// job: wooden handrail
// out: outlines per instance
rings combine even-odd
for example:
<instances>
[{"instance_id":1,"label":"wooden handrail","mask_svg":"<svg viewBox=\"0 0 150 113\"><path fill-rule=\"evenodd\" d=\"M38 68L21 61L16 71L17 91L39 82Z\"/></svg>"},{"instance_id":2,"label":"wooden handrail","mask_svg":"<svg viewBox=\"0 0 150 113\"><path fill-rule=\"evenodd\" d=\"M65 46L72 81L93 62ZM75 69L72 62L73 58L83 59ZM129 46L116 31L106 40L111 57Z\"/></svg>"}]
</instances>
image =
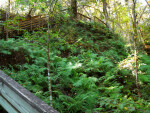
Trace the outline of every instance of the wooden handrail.
<instances>
[{"instance_id":1,"label":"wooden handrail","mask_svg":"<svg viewBox=\"0 0 150 113\"><path fill-rule=\"evenodd\" d=\"M79 17L79 15L85 18L91 20L89 21L93 20L89 17L80 13L76 13L78 14Z\"/></svg>"},{"instance_id":2,"label":"wooden handrail","mask_svg":"<svg viewBox=\"0 0 150 113\"><path fill-rule=\"evenodd\" d=\"M44 26L47 25L47 21L45 16L37 15L38 16L34 16L30 18L24 19L26 20L20 19L19 19L17 24L10 23L9 26L12 26L12 29L8 30L10 37L12 37L16 35L16 34L13 34L14 31L17 31L17 36L18 35L22 34L24 30L31 31L35 30L36 29ZM79 20L83 20L82 19L86 21L91 21L96 22L96 21L101 23L105 25L106 25L104 22L97 17L96 16L92 17L89 17L83 14L78 12L77 15ZM4 29L4 32L3 33L5 37L6 29L8 29L4 27L3 31ZM16 28L16 29L13 28L17 27Z\"/></svg>"},{"instance_id":3,"label":"wooden handrail","mask_svg":"<svg viewBox=\"0 0 150 113\"><path fill-rule=\"evenodd\" d=\"M9 26L12 26L12 29L9 29L9 32L8 30L10 37L16 36L12 33L15 31L17 31L17 35L18 35L22 34L24 30L31 31L32 31L39 28L45 26L43 25L47 24L46 19L46 17L39 15L35 16L34 16L29 19L29 18L24 20L22 19L16 20L18 21L17 24L10 23ZM6 32L6 28L4 26L4 30L3 34L7 33ZM13 28L17 27L16 28L16 29Z\"/></svg>"},{"instance_id":4,"label":"wooden handrail","mask_svg":"<svg viewBox=\"0 0 150 113\"><path fill-rule=\"evenodd\" d=\"M51 107L49 106L44 102L30 92L15 81L7 75L3 73L5 72L0 71L0 105L3 106L4 109L10 113L59 113L59 112L55 110Z\"/></svg>"},{"instance_id":5,"label":"wooden handrail","mask_svg":"<svg viewBox=\"0 0 150 113\"><path fill-rule=\"evenodd\" d=\"M99 22L103 24L106 25L106 23L97 17L95 16L92 18L89 17L80 13L78 13L78 17L81 16L86 19L90 20L91 21L92 19L95 23L97 19L98 21ZM78 18L81 19L82 21L82 18Z\"/></svg>"},{"instance_id":6,"label":"wooden handrail","mask_svg":"<svg viewBox=\"0 0 150 113\"><path fill-rule=\"evenodd\" d=\"M95 19L96 19L101 23L105 25L106 25L106 23L100 19L98 17L94 16L94 20L96 23Z\"/></svg>"}]
</instances>

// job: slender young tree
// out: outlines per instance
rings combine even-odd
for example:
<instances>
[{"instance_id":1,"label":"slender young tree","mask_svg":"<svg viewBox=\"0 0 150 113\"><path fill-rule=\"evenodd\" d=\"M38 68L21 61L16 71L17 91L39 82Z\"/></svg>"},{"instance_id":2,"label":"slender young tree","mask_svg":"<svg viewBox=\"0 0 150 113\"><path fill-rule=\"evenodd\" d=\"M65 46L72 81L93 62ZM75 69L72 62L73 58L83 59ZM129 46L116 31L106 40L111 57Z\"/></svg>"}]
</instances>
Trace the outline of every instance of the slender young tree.
<instances>
[{"instance_id":1,"label":"slender young tree","mask_svg":"<svg viewBox=\"0 0 150 113\"><path fill-rule=\"evenodd\" d=\"M45 15L47 18L48 29L47 34L47 65L48 77L49 85L48 83L49 87L50 99L50 104L51 108L53 105L52 94L51 81L50 66L50 55L49 57L50 49L50 33L51 29L50 22L50 17L52 13L53 7L55 6L52 6L56 4L55 3L59 0L47 0L47 7L49 8L48 15L45 13Z\"/></svg>"},{"instance_id":2,"label":"slender young tree","mask_svg":"<svg viewBox=\"0 0 150 113\"><path fill-rule=\"evenodd\" d=\"M138 62L137 53L137 35L138 37L137 30L137 24L136 11L135 12L136 8L136 5L137 1L136 0L132 0L133 2L132 12L133 16L133 26L134 32L133 36L134 40L134 44L135 56L134 54L135 58L135 67L136 81L136 85L138 92L139 97L141 97L141 95L139 89L138 76L138 69L137 60Z\"/></svg>"},{"instance_id":3,"label":"slender young tree","mask_svg":"<svg viewBox=\"0 0 150 113\"><path fill-rule=\"evenodd\" d=\"M6 14L7 27L6 30L6 36L5 40L8 40L9 36L8 27L8 22L10 10L10 0L8 0L8 4Z\"/></svg>"},{"instance_id":4,"label":"slender young tree","mask_svg":"<svg viewBox=\"0 0 150 113\"><path fill-rule=\"evenodd\" d=\"M138 62L137 55L137 34L138 36L137 31L137 22L136 9L136 5L137 1L136 0L132 0L133 4L132 6L132 10L133 20L132 19L130 13L129 0L126 0L128 9L129 24L130 31L129 34L130 37L131 35L132 39L132 40L134 44L134 48L130 48L133 50L134 50L134 54L135 64L135 69L136 81L136 85L138 92L138 96L141 97L140 91L139 91L138 76L138 69L137 60ZM133 25L133 27L131 26ZM133 24L132 23L133 21Z\"/></svg>"},{"instance_id":5,"label":"slender young tree","mask_svg":"<svg viewBox=\"0 0 150 113\"><path fill-rule=\"evenodd\" d=\"M50 34L51 30L50 19L52 13L53 15L54 8L58 0L47 0L47 6L49 9L48 14L47 16L45 12L45 14L47 18L48 29L47 36L47 66L48 76L49 86L50 100L50 106L53 107L52 90L51 83L50 65L50 55L49 57L50 49L50 35L51 33Z\"/></svg>"}]
</instances>

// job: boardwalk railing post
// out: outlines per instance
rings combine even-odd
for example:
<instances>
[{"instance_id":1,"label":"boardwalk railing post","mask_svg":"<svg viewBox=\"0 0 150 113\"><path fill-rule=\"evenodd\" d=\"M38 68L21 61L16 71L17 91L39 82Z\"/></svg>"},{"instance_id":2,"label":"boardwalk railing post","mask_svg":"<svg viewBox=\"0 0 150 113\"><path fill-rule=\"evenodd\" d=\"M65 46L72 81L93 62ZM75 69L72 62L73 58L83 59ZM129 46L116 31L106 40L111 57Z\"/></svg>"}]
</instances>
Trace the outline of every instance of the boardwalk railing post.
<instances>
[{"instance_id":1,"label":"boardwalk railing post","mask_svg":"<svg viewBox=\"0 0 150 113\"><path fill-rule=\"evenodd\" d=\"M17 34L19 35L20 26L20 22L19 20L18 27Z\"/></svg>"}]
</instances>

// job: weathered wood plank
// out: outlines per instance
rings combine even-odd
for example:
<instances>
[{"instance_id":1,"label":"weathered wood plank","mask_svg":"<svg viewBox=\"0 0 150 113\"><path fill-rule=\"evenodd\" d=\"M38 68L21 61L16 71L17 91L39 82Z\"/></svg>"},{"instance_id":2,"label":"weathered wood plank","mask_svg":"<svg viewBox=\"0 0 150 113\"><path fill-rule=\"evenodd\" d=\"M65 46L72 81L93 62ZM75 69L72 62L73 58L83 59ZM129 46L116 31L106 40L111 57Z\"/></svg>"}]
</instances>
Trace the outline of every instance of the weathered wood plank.
<instances>
[{"instance_id":1,"label":"weathered wood plank","mask_svg":"<svg viewBox=\"0 0 150 113\"><path fill-rule=\"evenodd\" d=\"M7 109L7 112L9 113L13 112L11 113L19 113L19 111L17 110L7 101L6 100L4 97L0 96L0 103L4 109Z\"/></svg>"},{"instance_id":2,"label":"weathered wood plank","mask_svg":"<svg viewBox=\"0 0 150 113\"><path fill-rule=\"evenodd\" d=\"M30 92L26 89L24 88L8 76L1 71L0 72L0 103L9 113L18 113L17 110L22 113L58 113L57 111L52 108L35 96ZM16 112L15 111L16 109Z\"/></svg>"},{"instance_id":3,"label":"weathered wood plank","mask_svg":"<svg viewBox=\"0 0 150 113\"><path fill-rule=\"evenodd\" d=\"M7 86L7 85L3 84L0 86L1 88L1 95L3 95L6 99L8 101L17 109L19 109L17 110L23 113L30 113L28 112L34 113L38 113L38 111L29 104L26 102L27 101L23 99L19 96L12 90Z\"/></svg>"}]
</instances>

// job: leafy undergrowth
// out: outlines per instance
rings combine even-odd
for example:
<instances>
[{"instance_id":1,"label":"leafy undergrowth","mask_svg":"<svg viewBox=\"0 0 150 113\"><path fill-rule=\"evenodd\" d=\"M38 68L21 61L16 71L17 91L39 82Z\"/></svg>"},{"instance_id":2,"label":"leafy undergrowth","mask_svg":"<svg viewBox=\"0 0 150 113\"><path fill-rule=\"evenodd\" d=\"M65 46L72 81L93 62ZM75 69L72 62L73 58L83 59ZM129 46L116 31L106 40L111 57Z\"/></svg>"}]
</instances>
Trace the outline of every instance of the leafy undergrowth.
<instances>
[{"instance_id":1,"label":"leafy undergrowth","mask_svg":"<svg viewBox=\"0 0 150 113\"><path fill-rule=\"evenodd\" d=\"M131 69L124 68L120 69L118 64L125 59L128 55L125 50L124 44L118 36L112 33L106 28L102 25L100 25L93 23L87 23L79 22L75 23L70 21L67 21L60 25L54 26L50 34L51 37L50 42L50 68L52 84L53 96L53 105L55 109L61 112L66 113L81 113L104 112L129 112L133 112L137 113L144 112L149 112L150 105L148 101L149 88L150 84L146 77L149 79L149 68L150 64L144 58L148 58L148 56L141 56L140 62L141 78L140 77L141 82L140 86L143 97L138 99L135 84L135 77ZM19 83L47 103L49 103L49 94L48 90L47 69L46 67L47 63L46 50L47 33L41 30L42 31L35 32L31 34L27 32L24 36L24 39L16 39L18 40L9 39L8 41L0 40L0 62L5 65L1 66L1 69L4 71ZM15 57L10 60L11 56Z\"/></svg>"}]
</instances>

